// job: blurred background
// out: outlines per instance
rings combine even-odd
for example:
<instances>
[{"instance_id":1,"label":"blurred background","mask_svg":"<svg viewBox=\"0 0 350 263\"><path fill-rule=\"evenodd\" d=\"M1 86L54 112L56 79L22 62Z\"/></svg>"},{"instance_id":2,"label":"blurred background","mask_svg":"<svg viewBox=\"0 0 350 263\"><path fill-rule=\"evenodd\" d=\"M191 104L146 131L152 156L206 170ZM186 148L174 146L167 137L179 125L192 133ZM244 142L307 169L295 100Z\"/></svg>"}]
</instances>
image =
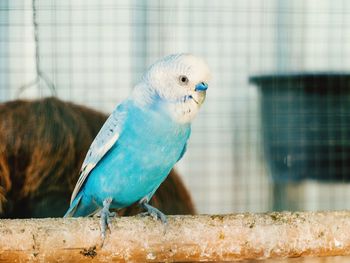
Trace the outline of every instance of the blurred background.
<instances>
[{"instance_id":1,"label":"blurred background","mask_svg":"<svg viewBox=\"0 0 350 263\"><path fill-rule=\"evenodd\" d=\"M350 188L348 183L350 168L350 76L350 2L343 0L226 0L216 1L194 0L121 1L107 0L36 0L32 1L0 0L0 102L23 98L40 98L53 95L63 100L74 102L108 113L129 94L148 66L161 57L170 53L189 52L203 57L209 64L213 77L207 95L207 101L193 124L192 134L187 153L177 167L189 190L199 213L260 212L274 210L321 210L350 209Z\"/></svg>"}]
</instances>

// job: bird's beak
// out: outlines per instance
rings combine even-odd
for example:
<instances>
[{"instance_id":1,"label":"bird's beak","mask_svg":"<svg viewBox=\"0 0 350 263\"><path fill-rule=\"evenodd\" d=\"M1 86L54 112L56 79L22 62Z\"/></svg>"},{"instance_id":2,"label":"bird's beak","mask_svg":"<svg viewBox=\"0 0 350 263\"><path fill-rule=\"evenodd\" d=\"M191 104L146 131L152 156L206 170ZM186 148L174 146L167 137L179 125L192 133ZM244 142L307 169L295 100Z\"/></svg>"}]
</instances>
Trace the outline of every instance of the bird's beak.
<instances>
[{"instance_id":1,"label":"bird's beak","mask_svg":"<svg viewBox=\"0 0 350 263\"><path fill-rule=\"evenodd\" d=\"M200 106L204 101L206 96L206 91L208 88L208 84L204 82L199 82L195 87L195 91L196 93L191 96L194 101Z\"/></svg>"},{"instance_id":2,"label":"bird's beak","mask_svg":"<svg viewBox=\"0 0 350 263\"><path fill-rule=\"evenodd\" d=\"M203 82L198 83L195 87L195 91L199 91L202 92L207 90L208 88L208 84Z\"/></svg>"}]
</instances>

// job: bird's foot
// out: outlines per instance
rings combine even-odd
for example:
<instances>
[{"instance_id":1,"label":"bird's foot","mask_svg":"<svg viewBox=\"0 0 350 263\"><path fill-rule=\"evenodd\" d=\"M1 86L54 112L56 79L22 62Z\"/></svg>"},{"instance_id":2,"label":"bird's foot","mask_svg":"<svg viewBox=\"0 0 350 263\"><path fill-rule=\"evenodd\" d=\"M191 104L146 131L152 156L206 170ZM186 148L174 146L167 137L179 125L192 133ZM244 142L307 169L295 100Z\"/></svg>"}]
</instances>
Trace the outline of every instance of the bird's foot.
<instances>
[{"instance_id":1,"label":"bird's foot","mask_svg":"<svg viewBox=\"0 0 350 263\"><path fill-rule=\"evenodd\" d=\"M140 214L143 216L149 215L153 217L155 219L160 219L160 220L165 226L167 223L167 219L164 213L163 213L159 210L156 208L145 202L141 202L140 205L147 211L143 213Z\"/></svg>"},{"instance_id":2,"label":"bird's foot","mask_svg":"<svg viewBox=\"0 0 350 263\"><path fill-rule=\"evenodd\" d=\"M116 215L116 213L114 212L110 212L109 209L110 205L112 202L112 198L106 198L103 202L103 207L101 211L100 211L98 215L100 216L100 225L101 231L102 243L101 247L103 246L106 236L106 232L107 230L111 231L111 217L115 217Z\"/></svg>"}]
</instances>

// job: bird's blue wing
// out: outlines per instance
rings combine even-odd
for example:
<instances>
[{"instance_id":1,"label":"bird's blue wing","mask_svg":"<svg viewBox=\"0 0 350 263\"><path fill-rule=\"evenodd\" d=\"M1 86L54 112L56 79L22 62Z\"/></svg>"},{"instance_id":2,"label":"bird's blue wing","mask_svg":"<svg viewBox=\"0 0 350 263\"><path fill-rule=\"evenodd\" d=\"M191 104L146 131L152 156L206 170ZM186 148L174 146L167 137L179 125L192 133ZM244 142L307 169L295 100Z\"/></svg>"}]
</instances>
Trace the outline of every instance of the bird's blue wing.
<instances>
[{"instance_id":1,"label":"bird's blue wing","mask_svg":"<svg viewBox=\"0 0 350 263\"><path fill-rule=\"evenodd\" d=\"M103 157L111 148L117 141L121 133L123 124L126 118L127 112L126 105L122 104L118 106L108 118L95 138L91 145L85 158L80 171L80 175L71 197L71 204L79 192L83 184L90 173L97 164Z\"/></svg>"},{"instance_id":2,"label":"bird's blue wing","mask_svg":"<svg viewBox=\"0 0 350 263\"><path fill-rule=\"evenodd\" d=\"M187 142L186 143L184 146L184 148L183 148L181 153L180 154L179 158L177 159L177 163L181 158L182 160L182 158L184 155L187 149ZM189 140L188 139L191 133L191 129L190 128L187 135L187 139L185 140Z\"/></svg>"},{"instance_id":3,"label":"bird's blue wing","mask_svg":"<svg viewBox=\"0 0 350 263\"><path fill-rule=\"evenodd\" d=\"M177 161L178 162L181 158L182 160L182 158L184 155L187 149L187 142L184 146L184 147Z\"/></svg>"}]
</instances>

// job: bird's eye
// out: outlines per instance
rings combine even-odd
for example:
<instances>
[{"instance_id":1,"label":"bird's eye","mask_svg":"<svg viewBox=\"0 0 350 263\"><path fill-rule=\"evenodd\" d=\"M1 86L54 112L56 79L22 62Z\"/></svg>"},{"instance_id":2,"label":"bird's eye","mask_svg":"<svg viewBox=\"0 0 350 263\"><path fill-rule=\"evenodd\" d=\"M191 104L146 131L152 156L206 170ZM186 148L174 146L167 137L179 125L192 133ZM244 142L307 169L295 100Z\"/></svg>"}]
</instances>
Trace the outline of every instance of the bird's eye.
<instances>
[{"instance_id":1,"label":"bird's eye","mask_svg":"<svg viewBox=\"0 0 350 263\"><path fill-rule=\"evenodd\" d=\"M186 85L189 81L189 80L185 75L181 75L180 77L179 75L179 81L181 85Z\"/></svg>"}]
</instances>

